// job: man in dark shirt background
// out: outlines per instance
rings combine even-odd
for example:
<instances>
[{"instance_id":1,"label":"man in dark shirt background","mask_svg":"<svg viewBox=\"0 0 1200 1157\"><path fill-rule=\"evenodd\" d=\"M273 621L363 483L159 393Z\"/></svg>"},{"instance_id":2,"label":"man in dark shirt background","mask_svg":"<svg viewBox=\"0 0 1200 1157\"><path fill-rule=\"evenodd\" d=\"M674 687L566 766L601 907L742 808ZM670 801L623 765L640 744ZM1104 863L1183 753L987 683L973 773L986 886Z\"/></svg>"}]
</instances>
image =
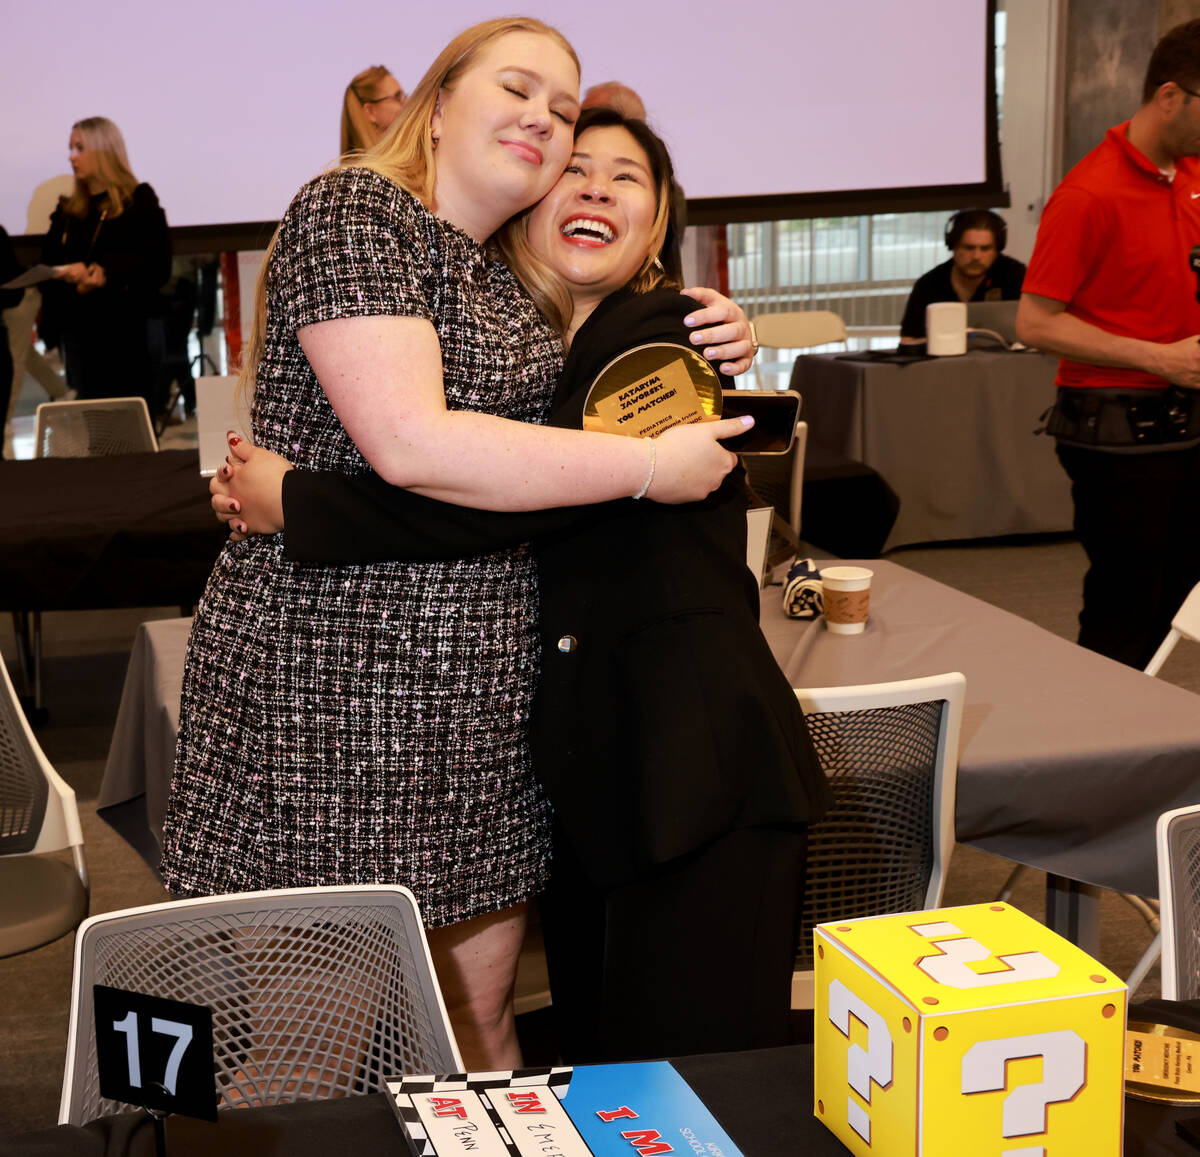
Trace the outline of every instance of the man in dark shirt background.
<instances>
[{"instance_id":1,"label":"man in dark shirt background","mask_svg":"<svg viewBox=\"0 0 1200 1157\"><path fill-rule=\"evenodd\" d=\"M926 341L926 306L937 302L1019 300L1025 271L1024 264L1003 254L1007 233L1005 221L997 214L987 209L966 209L950 218L945 231L945 241L952 254L952 258L921 276L913 287L901 323L901 345Z\"/></svg>"}]
</instances>

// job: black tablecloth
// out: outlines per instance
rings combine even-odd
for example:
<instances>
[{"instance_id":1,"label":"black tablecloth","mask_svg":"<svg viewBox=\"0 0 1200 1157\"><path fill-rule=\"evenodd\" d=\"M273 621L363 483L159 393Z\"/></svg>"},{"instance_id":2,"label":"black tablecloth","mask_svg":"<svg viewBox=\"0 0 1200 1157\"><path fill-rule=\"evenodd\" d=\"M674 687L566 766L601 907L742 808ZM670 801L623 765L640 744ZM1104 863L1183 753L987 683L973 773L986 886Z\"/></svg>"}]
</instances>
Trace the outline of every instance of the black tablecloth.
<instances>
[{"instance_id":1,"label":"black tablecloth","mask_svg":"<svg viewBox=\"0 0 1200 1157\"><path fill-rule=\"evenodd\" d=\"M805 450L800 539L842 558L875 558L881 553L897 519L900 503L894 491L877 471L810 439ZM741 459L755 493L775 508L785 522L791 522L790 497L792 459L790 455L747 455Z\"/></svg>"},{"instance_id":2,"label":"black tablecloth","mask_svg":"<svg viewBox=\"0 0 1200 1157\"><path fill-rule=\"evenodd\" d=\"M201 478L195 450L169 450L160 452L89 458L0 461L0 610L49 610L144 606L190 605L196 603L227 534L211 513L206 479Z\"/></svg>"},{"instance_id":3,"label":"black tablecloth","mask_svg":"<svg viewBox=\"0 0 1200 1157\"><path fill-rule=\"evenodd\" d=\"M802 1153L809 1157L843 1157L848 1152L812 1115L812 1046L796 1046L788 1048L682 1058L673 1063L747 1157L773 1157ZM264 1109L225 1111L216 1125L181 1118L168 1120L167 1136L169 1157L219 1153L224 1157L265 1157L269 1154L286 1154L290 1157L325 1157L341 1153L403 1154L407 1151L393 1111L382 1094L318 1102L304 1102ZM84 1127L63 1126L0 1141L0 1157L48 1157L60 1154L75 1157L153 1157L153 1129L139 1116L127 1115L100 1119Z\"/></svg>"},{"instance_id":4,"label":"black tablecloth","mask_svg":"<svg viewBox=\"0 0 1200 1157\"><path fill-rule=\"evenodd\" d=\"M812 1116L812 1046L794 1046L789 1048L681 1058L673 1062L747 1157L844 1157L849 1151ZM265 1109L232 1110L221 1113L217 1124L174 1117L167 1122L168 1157L198 1157L202 1154L219 1154L223 1157L325 1157L346 1153L405 1155L403 1136L385 1096L374 1095L319 1102L302 1102ZM0 1140L0 1157L154 1157L154 1133L143 1114L103 1118L83 1127L62 1126ZM1172 1110L1127 1099L1124 1157L1159 1157L1197 1152L1175 1135L1175 1120L1194 1114L1194 1110Z\"/></svg>"}]
</instances>

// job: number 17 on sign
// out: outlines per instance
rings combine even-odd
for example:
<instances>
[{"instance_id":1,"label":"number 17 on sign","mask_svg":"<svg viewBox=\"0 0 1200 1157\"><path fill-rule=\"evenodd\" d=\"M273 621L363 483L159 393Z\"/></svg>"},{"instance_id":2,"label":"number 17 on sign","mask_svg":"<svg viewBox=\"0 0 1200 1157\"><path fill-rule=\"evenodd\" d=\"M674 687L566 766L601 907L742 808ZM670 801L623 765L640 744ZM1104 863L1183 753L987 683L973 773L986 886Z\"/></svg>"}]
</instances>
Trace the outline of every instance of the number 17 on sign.
<instances>
[{"instance_id":1,"label":"number 17 on sign","mask_svg":"<svg viewBox=\"0 0 1200 1157\"><path fill-rule=\"evenodd\" d=\"M217 1094L215 1089L211 1009L202 1006L96 985L93 996L100 1093L103 1097L142 1107L154 1114L173 1113L216 1121Z\"/></svg>"}]
</instances>

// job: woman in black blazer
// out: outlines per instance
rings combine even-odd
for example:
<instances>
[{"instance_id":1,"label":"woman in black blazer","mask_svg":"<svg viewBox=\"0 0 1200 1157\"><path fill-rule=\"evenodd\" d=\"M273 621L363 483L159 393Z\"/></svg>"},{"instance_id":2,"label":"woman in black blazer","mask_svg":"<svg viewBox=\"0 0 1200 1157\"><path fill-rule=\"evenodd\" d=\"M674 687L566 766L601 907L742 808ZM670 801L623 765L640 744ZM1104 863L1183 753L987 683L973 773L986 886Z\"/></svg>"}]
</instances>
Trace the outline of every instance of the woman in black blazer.
<instances>
[{"instance_id":1,"label":"woman in black blazer","mask_svg":"<svg viewBox=\"0 0 1200 1157\"><path fill-rule=\"evenodd\" d=\"M0 315L0 458L4 458L4 449L7 417L13 383L14 369L10 348L8 331L4 319ZM5 229L0 225L0 285L16 277L22 272L10 237ZM0 312L15 307L22 299L23 289L0 290Z\"/></svg>"},{"instance_id":2,"label":"woman in black blazer","mask_svg":"<svg viewBox=\"0 0 1200 1157\"><path fill-rule=\"evenodd\" d=\"M541 584L541 681L532 730L535 765L553 803L557 822L554 880L541 906L563 1058L573 1061L628 1059L787 1044L790 981L803 879L805 826L825 807L827 788L795 698L758 628L758 589L745 563L747 497L740 467L704 502L675 507L628 499L599 506L500 514L447 505L386 485L377 476L288 471L282 480L286 551L293 559L318 563L461 557L528 540L536 546ZM670 219L671 164L660 141L644 125L607 110L587 110L576 129L576 156L557 190L530 215L529 241L571 287L576 306L551 423L579 428L588 387L617 354L652 341L691 347L683 319L694 306L656 261L679 268ZM622 202L637 202L641 169L655 206L651 221ZM641 254L631 271L611 249L623 242Z\"/></svg>"},{"instance_id":3,"label":"woman in black blazer","mask_svg":"<svg viewBox=\"0 0 1200 1157\"><path fill-rule=\"evenodd\" d=\"M140 183L131 172L122 134L112 120L91 116L73 125L70 138L70 157L75 176L75 190L56 207L42 245L42 262L61 267L57 280L43 285L43 312L39 331L49 346L61 345L68 386L81 398L139 395L146 397L152 416L157 416L155 373L163 348L161 287L171 275L171 249L166 217L150 184Z\"/></svg>"}]
</instances>

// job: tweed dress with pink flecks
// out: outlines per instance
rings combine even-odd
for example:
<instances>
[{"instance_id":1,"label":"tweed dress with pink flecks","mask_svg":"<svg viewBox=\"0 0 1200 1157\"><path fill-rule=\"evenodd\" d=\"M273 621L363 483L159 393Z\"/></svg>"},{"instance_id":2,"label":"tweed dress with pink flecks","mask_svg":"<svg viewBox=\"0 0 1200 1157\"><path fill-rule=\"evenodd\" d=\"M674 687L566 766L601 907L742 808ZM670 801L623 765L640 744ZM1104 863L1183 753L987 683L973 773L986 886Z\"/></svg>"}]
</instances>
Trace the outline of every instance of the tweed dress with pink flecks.
<instances>
[{"instance_id":1,"label":"tweed dress with pink flecks","mask_svg":"<svg viewBox=\"0 0 1200 1157\"><path fill-rule=\"evenodd\" d=\"M185 672L177 760L164 833L162 872L171 890L186 895L339 883L400 882L414 889L427 924L436 927L505 907L540 892L549 870L548 807L531 770L526 724L538 673L536 568L525 547L453 562L330 566L290 563L276 535L225 546L195 616ZM562 358L559 342L509 272L463 232L433 216L414 198L371 170L352 168L325 173L300 191L283 220L268 282L268 326L254 401L253 438L303 467L359 472L369 468L340 424L297 342L297 328L333 319L382 314L429 318L441 342L448 405L538 423L546 414Z\"/></svg>"}]
</instances>

